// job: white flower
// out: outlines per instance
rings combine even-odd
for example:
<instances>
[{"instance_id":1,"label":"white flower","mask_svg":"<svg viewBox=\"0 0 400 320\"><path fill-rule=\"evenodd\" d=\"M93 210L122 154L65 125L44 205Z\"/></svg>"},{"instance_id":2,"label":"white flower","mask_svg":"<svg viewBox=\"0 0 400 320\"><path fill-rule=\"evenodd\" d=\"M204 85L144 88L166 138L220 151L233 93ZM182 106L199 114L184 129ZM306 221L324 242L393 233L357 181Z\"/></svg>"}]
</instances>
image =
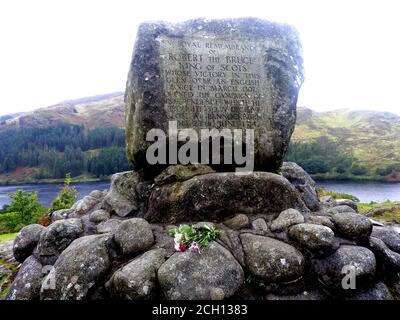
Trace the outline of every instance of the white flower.
<instances>
[{"instance_id":1,"label":"white flower","mask_svg":"<svg viewBox=\"0 0 400 320\"><path fill-rule=\"evenodd\" d=\"M174 241L176 244L181 242L181 239L182 241L184 235L180 233L176 233L174 237Z\"/></svg>"}]
</instances>

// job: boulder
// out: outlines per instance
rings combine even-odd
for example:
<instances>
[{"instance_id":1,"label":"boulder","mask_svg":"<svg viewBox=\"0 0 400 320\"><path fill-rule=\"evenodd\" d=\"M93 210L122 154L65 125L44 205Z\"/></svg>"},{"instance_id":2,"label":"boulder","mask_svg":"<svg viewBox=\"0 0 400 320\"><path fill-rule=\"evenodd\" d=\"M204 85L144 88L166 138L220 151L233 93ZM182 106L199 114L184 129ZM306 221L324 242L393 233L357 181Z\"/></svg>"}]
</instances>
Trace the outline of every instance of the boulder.
<instances>
[{"instance_id":1,"label":"boulder","mask_svg":"<svg viewBox=\"0 0 400 320\"><path fill-rule=\"evenodd\" d=\"M378 260L382 266L385 271L400 272L400 254L393 251L389 249L386 245L381 239L371 237L369 242L371 250L374 252Z\"/></svg>"},{"instance_id":2,"label":"boulder","mask_svg":"<svg viewBox=\"0 0 400 320\"><path fill-rule=\"evenodd\" d=\"M328 227L314 224L302 223L303 224L298 224L291 227L288 232L289 237L297 242L301 245L310 250L315 251L324 250L332 248L334 244L334 232Z\"/></svg>"},{"instance_id":3,"label":"boulder","mask_svg":"<svg viewBox=\"0 0 400 320\"><path fill-rule=\"evenodd\" d=\"M91 288L94 288L100 281L104 281L105 276L110 267L110 262L107 244L110 239L110 235L92 235L85 236L75 240L67 249L62 252L52 269L44 280L41 290L41 299L48 300L82 300L86 298ZM55 286L46 286L53 281Z\"/></svg>"},{"instance_id":4,"label":"boulder","mask_svg":"<svg viewBox=\"0 0 400 320\"><path fill-rule=\"evenodd\" d=\"M281 212L277 218L273 221L270 227L271 231L275 232L279 232L283 231L291 226L296 224L303 223L304 221L304 216L297 210L291 208Z\"/></svg>"},{"instance_id":5,"label":"boulder","mask_svg":"<svg viewBox=\"0 0 400 320\"><path fill-rule=\"evenodd\" d=\"M100 209L95 211L94 211L90 214L90 218L89 218L91 222L95 223L99 223L107 220L110 219L110 213L104 210Z\"/></svg>"},{"instance_id":6,"label":"boulder","mask_svg":"<svg viewBox=\"0 0 400 320\"><path fill-rule=\"evenodd\" d=\"M73 212L74 217L78 217L82 215L86 214L92 210L100 201L99 199L88 195L89 196L86 196L82 199L76 202L71 208Z\"/></svg>"},{"instance_id":7,"label":"boulder","mask_svg":"<svg viewBox=\"0 0 400 320\"><path fill-rule=\"evenodd\" d=\"M338 206L347 206L351 208L356 212L358 212L358 208L356 202L350 199L335 199L335 204Z\"/></svg>"},{"instance_id":8,"label":"boulder","mask_svg":"<svg viewBox=\"0 0 400 320\"><path fill-rule=\"evenodd\" d=\"M306 171L294 162L284 162L280 169L281 174L294 185L299 192L304 202L309 209L313 211L316 211L320 209L320 204L319 200L318 195L315 188L315 182L309 175Z\"/></svg>"},{"instance_id":9,"label":"boulder","mask_svg":"<svg viewBox=\"0 0 400 320\"><path fill-rule=\"evenodd\" d=\"M121 251L122 255L127 256L131 255L137 252L143 251L151 247L154 241L154 237L151 228L150 224L145 220L141 218L132 218L124 221L119 225L114 234L115 240Z\"/></svg>"},{"instance_id":10,"label":"boulder","mask_svg":"<svg viewBox=\"0 0 400 320\"><path fill-rule=\"evenodd\" d=\"M44 274L43 273L43 268L39 261L31 255L23 263L20 268L18 273L11 286L5 299L8 300L38 300L40 296L40 290Z\"/></svg>"},{"instance_id":11,"label":"boulder","mask_svg":"<svg viewBox=\"0 0 400 320\"><path fill-rule=\"evenodd\" d=\"M327 210L327 212L331 214L351 212L356 212L353 208L347 205L340 205L338 206L334 206Z\"/></svg>"},{"instance_id":12,"label":"boulder","mask_svg":"<svg viewBox=\"0 0 400 320\"><path fill-rule=\"evenodd\" d=\"M374 254L368 249L364 247L347 245L342 245L339 249L327 257L321 258L316 258L312 260L313 268L320 280L329 287L337 289L342 289L342 281L344 277L352 271L353 271L356 277L356 286L367 283L375 276L376 262Z\"/></svg>"},{"instance_id":13,"label":"boulder","mask_svg":"<svg viewBox=\"0 0 400 320\"><path fill-rule=\"evenodd\" d=\"M267 225L265 220L261 218L257 218L259 219L255 219L251 224L252 227L255 231L266 234L270 233L270 231Z\"/></svg>"},{"instance_id":14,"label":"boulder","mask_svg":"<svg viewBox=\"0 0 400 320\"><path fill-rule=\"evenodd\" d=\"M293 28L287 25L274 23L254 18L220 20L198 19L176 24L161 22L150 22L141 24L138 31L128 78L125 97L126 109L126 133L128 158L138 170L142 168L151 173L157 173L155 166L147 161L146 153L152 142L146 140L147 133L155 128L168 132L169 121L177 121L177 128L192 128L198 135L201 129L242 129L249 128L254 129L254 162L256 170L277 171L282 164L296 120L296 106L298 91L303 80L303 70L301 48L297 33ZM194 73L189 65L180 63L171 57L187 55L204 58L197 60L195 68L205 70L210 63L208 57L209 53L207 45L217 46L222 43L235 43L239 46L225 46L223 50L217 50L213 53L215 69L232 68L232 61L228 67L223 63L227 56L236 57L246 54L240 74L246 69L246 73L253 73L261 81L253 83L258 94L256 98L246 94L239 97L244 104L253 104L255 99L260 107L254 110L230 109L232 104L223 102L216 108L206 108L197 102L204 92L210 94L211 100L219 97L211 90L197 86L192 88ZM211 81L208 86L218 86L221 80L229 82L231 72L221 72L218 77L206 77ZM179 96L173 84L179 81L191 88L180 91ZM185 47L181 46L182 41L189 43L195 41L199 46ZM221 86L222 94L230 94L228 90ZM193 110L202 110L201 116ZM182 79L181 72L187 75Z\"/></svg>"},{"instance_id":15,"label":"boulder","mask_svg":"<svg viewBox=\"0 0 400 320\"><path fill-rule=\"evenodd\" d=\"M336 205L335 199L331 196L329 195L325 195L327 196L323 196L319 197L320 203L325 207L332 207Z\"/></svg>"},{"instance_id":16,"label":"boulder","mask_svg":"<svg viewBox=\"0 0 400 320\"><path fill-rule=\"evenodd\" d=\"M314 181L308 173L300 166L297 163L293 162L283 162L283 163L280 169L281 174L293 184L296 185L308 185L314 189L315 189L316 185L315 181Z\"/></svg>"},{"instance_id":17,"label":"boulder","mask_svg":"<svg viewBox=\"0 0 400 320\"><path fill-rule=\"evenodd\" d=\"M136 197L135 188L139 181L139 175L137 172L129 171L118 173L113 175L111 179L111 184L110 188L103 201L102 208L113 212L119 216L124 217L138 210L138 205Z\"/></svg>"},{"instance_id":18,"label":"boulder","mask_svg":"<svg viewBox=\"0 0 400 320\"><path fill-rule=\"evenodd\" d=\"M63 220L68 218L68 216L74 212L72 209L61 209L56 211L51 214L51 218L52 222L59 220Z\"/></svg>"},{"instance_id":19,"label":"boulder","mask_svg":"<svg viewBox=\"0 0 400 320\"><path fill-rule=\"evenodd\" d=\"M361 239L368 238L372 231L372 224L367 217L363 216L363 215L351 212L339 212L333 215L332 219L335 225L337 231L344 236L351 239Z\"/></svg>"},{"instance_id":20,"label":"boulder","mask_svg":"<svg viewBox=\"0 0 400 320\"><path fill-rule=\"evenodd\" d=\"M224 221L224 224L228 227L234 230L238 230L247 227L249 224L249 219L247 215L243 214L238 214L233 217L229 219Z\"/></svg>"},{"instance_id":21,"label":"boulder","mask_svg":"<svg viewBox=\"0 0 400 320\"><path fill-rule=\"evenodd\" d=\"M158 269L158 279L162 290L165 296L169 300L209 300L214 299L229 298L237 291L244 281L244 273L241 266L234 258L230 252L216 242L212 242L206 247L201 249L201 253L194 251L189 251L174 254Z\"/></svg>"},{"instance_id":22,"label":"boulder","mask_svg":"<svg viewBox=\"0 0 400 320\"><path fill-rule=\"evenodd\" d=\"M372 230L371 237L377 238L381 240L392 250L398 253L400 253L400 234L393 229L388 227L376 227L374 226Z\"/></svg>"},{"instance_id":23,"label":"boulder","mask_svg":"<svg viewBox=\"0 0 400 320\"><path fill-rule=\"evenodd\" d=\"M157 271L164 262L166 253L164 249L155 249L145 253L139 257L133 260L113 274L107 286L113 298L125 300L147 300L155 298L157 295L158 282L157 284Z\"/></svg>"},{"instance_id":24,"label":"boulder","mask_svg":"<svg viewBox=\"0 0 400 320\"><path fill-rule=\"evenodd\" d=\"M101 200L105 196L102 191L98 190L94 190L90 192L89 196L90 196L97 199Z\"/></svg>"},{"instance_id":25,"label":"boulder","mask_svg":"<svg viewBox=\"0 0 400 320\"><path fill-rule=\"evenodd\" d=\"M299 278L304 274L305 261L303 255L296 249L290 245L280 241L267 237L247 233L239 235L242 242L246 265L250 272L256 276L271 282L288 282Z\"/></svg>"},{"instance_id":26,"label":"boulder","mask_svg":"<svg viewBox=\"0 0 400 320\"><path fill-rule=\"evenodd\" d=\"M69 246L71 242L80 236L83 232L83 228L82 224L81 219L77 218L70 218L68 219L55 221L44 230L41 234L37 249L34 254L39 260L43 265L53 264L61 252Z\"/></svg>"},{"instance_id":27,"label":"boulder","mask_svg":"<svg viewBox=\"0 0 400 320\"><path fill-rule=\"evenodd\" d=\"M14 241L13 248L13 254L16 260L22 263L26 258L30 256L38 243L40 238L41 234L46 228L41 225L37 224L32 224L22 228L16 237Z\"/></svg>"},{"instance_id":28,"label":"boulder","mask_svg":"<svg viewBox=\"0 0 400 320\"><path fill-rule=\"evenodd\" d=\"M346 300L372 300L376 301L383 300L393 300L393 298L387 286L382 282L378 282L373 284L370 288L359 291L352 293L352 291L349 295L345 295L344 298Z\"/></svg>"},{"instance_id":29,"label":"boulder","mask_svg":"<svg viewBox=\"0 0 400 320\"><path fill-rule=\"evenodd\" d=\"M305 221L308 223L321 225L326 226L332 229L334 228L334 224L329 216L312 215L305 217Z\"/></svg>"},{"instance_id":30,"label":"boulder","mask_svg":"<svg viewBox=\"0 0 400 320\"><path fill-rule=\"evenodd\" d=\"M109 219L98 224L97 227L97 233L101 234L102 233L114 233L122 222L124 220L114 219Z\"/></svg>"},{"instance_id":31,"label":"boulder","mask_svg":"<svg viewBox=\"0 0 400 320\"><path fill-rule=\"evenodd\" d=\"M220 230L220 233L218 237L215 241L220 244L224 246L225 248L229 250L234 257L241 265L243 267L245 266L244 259L244 255L241 243L239 236L239 232L231 229L227 229L225 230Z\"/></svg>"},{"instance_id":32,"label":"boulder","mask_svg":"<svg viewBox=\"0 0 400 320\"><path fill-rule=\"evenodd\" d=\"M280 212L289 208L296 208L300 210L308 210L304 204L295 188L284 177L268 172L254 172L246 174L222 173L214 173L194 177L186 181L174 183L154 188L149 199L149 208L144 217L150 222L165 222L174 223L186 221L220 220L239 211L246 214Z\"/></svg>"}]
</instances>

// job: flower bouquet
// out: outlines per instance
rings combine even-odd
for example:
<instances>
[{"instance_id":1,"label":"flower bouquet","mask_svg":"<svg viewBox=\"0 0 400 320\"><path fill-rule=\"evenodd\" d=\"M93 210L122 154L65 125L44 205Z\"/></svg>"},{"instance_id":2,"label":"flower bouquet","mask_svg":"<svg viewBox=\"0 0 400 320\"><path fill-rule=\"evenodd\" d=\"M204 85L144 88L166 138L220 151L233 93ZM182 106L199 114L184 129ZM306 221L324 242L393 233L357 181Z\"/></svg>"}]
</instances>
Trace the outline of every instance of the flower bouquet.
<instances>
[{"instance_id":1,"label":"flower bouquet","mask_svg":"<svg viewBox=\"0 0 400 320\"><path fill-rule=\"evenodd\" d=\"M200 247L206 247L213 240L219 235L220 231L218 229L209 226L205 224L200 227L196 227L183 224L177 228L173 228L168 231L169 235L174 238L175 246L176 251L183 252L188 249L192 251L196 251L200 252Z\"/></svg>"}]
</instances>

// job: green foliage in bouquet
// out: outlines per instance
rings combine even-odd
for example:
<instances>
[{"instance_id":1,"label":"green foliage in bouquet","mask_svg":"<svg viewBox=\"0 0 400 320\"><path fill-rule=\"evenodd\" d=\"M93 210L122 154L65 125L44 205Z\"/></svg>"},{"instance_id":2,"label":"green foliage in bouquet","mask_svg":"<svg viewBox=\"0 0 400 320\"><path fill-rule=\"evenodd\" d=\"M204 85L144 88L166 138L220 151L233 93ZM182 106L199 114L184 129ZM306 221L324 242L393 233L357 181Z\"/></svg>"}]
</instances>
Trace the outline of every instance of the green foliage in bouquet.
<instances>
[{"instance_id":1,"label":"green foliage in bouquet","mask_svg":"<svg viewBox=\"0 0 400 320\"><path fill-rule=\"evenodd\" d=\"M200 227L196 227L183 224L177 228L173 228L169 230L169 235L175 238L175 241L183 244L186 246L190 246L193 242L203 247L205 247L220 234L219 230L213 227L211 227L206 224Z\"/></svg>"}]
</instances>

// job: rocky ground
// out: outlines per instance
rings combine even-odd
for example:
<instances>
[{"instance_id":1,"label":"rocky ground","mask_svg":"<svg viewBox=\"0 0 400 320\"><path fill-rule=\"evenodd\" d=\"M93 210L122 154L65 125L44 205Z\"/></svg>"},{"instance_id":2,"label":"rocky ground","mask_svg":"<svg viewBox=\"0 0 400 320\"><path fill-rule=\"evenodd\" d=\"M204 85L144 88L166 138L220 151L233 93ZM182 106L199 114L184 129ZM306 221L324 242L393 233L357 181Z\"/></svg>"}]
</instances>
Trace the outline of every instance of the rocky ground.
<instances>
[{"instance_id":1,"label":"rocky ground","mask_svg":"<svg viewBox=\"0 0 400 320\"><path fill-rule=\"evenodd\" d=\"M15 259L13 255L13 240L8 241L0 242L0 299L6 293L8 288L11 283L14 276L17 270L19 263Z\"/></svg>"},{"instance_id":2,"label":"rocky ground","mask_svg":"<svg viewBox=\"0 0 400 320\"><path fill-rule=\"evenodd\" d=\"M294 163L284 163L280 174L257 172L244 175L229 173L217 173L206 165L170 166L154 179L146 181L137 171L114 174L110 190L93 192L69 209L55 212L52 216L53 223L47 227L32 225L23 228L15 240L13 250L14 258L22 264L6 298L10 300L21 299L258 299L322 300L327 299L380 300L397 298L400 294L400 234L393 229L374 222L357 212L357 207L352 200L336 200L329 196L318 198L314 182L307 173ZM200 251L175 252L173 238L168 236L168 229L183 223L214 226L221 230L220 236ZM353 277L355 289L351 286Z\"/></svg>"}]
</instances>

